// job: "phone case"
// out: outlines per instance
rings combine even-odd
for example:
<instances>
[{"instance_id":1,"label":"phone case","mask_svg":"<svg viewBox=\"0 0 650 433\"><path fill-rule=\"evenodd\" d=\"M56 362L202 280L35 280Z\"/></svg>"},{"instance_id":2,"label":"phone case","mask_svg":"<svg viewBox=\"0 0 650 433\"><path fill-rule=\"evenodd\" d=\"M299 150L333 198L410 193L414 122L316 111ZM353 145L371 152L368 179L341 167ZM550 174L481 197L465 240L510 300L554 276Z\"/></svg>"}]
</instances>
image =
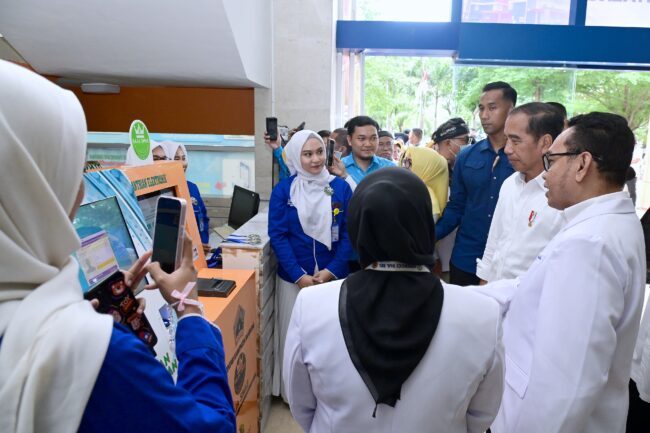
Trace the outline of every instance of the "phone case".
<instances>
[{"instance_id":1,"label":"phone case","mask_svg":"<svg viewBox=\"0 0 650 433\"><path fill-rule=\"evenodd\" d=\"M174 270L179 268L182 258L183 239L186 215L187 204L185 199L181 198L162 196L158 198L158 202L161 200L175 200L180 202L180 208L179 229L177 233L176 249L175 258ZM154 232L152 238L155 242L155 223L154 226ZM155 250L151 260L156 262L155 258Z\"/></svg>"},{"instance_id":2,"label":"phone case","mask_svg":"<svg viewBox=\"0 0 650 433\"><path fill-rule=\"evenodd\" d=\"M145 315L141 315L137 314L138 303L132 291L125 285L123 272L117 271L83 296L87 300L98 299L99 303L98 312L112 315L114 320L130 329L137 337L147 345L151 352L155 355L154 348L157 342L157 338L152 328Z\"/></svg>"}]
</instances>

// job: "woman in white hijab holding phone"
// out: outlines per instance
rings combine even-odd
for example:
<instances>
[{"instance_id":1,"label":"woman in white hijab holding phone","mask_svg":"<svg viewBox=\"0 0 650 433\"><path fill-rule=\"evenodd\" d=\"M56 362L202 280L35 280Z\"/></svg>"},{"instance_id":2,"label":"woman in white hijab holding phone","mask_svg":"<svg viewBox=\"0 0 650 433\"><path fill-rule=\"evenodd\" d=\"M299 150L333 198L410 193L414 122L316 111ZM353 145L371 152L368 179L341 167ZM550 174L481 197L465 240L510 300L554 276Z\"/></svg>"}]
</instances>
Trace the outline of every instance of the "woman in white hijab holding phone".
<instances>
[{"instance_id":1,"label":"woman in white hijab holding phone","mask_svg":"<svg viewBox=\"0 0 650 433\"><path fill-rule=\"evenodd\" d=\"M0 61L0 232L0 424L2 433L153 431L195 432L200 431L235 432L235 420L227 378L220 331L203 319L197 306L180 304L176 348L180 366L177 384L136 335L121 325L113 322L112 316L98 314L84 298L78 278L78 266L72 255L81 244L71 222L83 197L82 172L85 158L86 130L84 113L76 97L42 77L20 66ZM144 254L125 275L126 284L134 288L146 272L150 272L167 302L174 302L173 289L181 290L197 276L192 264L191 248L186 248L183 263L173 274L163 273L157 263L145 264L151 254ZM187 298L197 299L195 290Z\"/></svg>"}]
</instances>

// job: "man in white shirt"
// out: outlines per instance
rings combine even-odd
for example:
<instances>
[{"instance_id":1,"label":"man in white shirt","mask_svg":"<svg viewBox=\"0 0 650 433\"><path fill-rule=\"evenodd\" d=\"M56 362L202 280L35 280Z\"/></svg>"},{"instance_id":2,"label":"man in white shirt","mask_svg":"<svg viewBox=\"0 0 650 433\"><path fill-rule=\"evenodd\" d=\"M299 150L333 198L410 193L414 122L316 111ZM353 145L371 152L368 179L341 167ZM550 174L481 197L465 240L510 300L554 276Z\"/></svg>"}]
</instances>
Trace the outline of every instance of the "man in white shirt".
<instances>
[{"instance_id":1,"label":"man in white shirt","mask_svg":"<svg viewBox=\"0 0 650 433\"><path fill-rule=\"evenodd\" d=\"M517 280L502 280L474 289L498 300L504 313L503 340L505 349L506 381L501 408L491 428L493 433L625 433L628 404L628 385L633 351L640 321L646 270L644 239L640 223L629 195L622 190L636 140L624 117L606 113L591 113L572 118L567 129L561 133L544 156L544 176L549 206L563 211L567 223L537 257L527 272Z\"/></svg>"},{"instance_id":2,"label":"man in white shirt","mask_svg":"<svg viewBox=\"0 0 650 433\"><path fill-rule=\"evenodd\" d=\"M506 179L501 187L498 200L492 221L483 257L477 261L477 274L482 283L518 277L527 270L538 254L564 225L564 219L559 211L550 207L547 202L546 191L542 177L543 170L542 155L547 151L557 136L563 131L564 119L555 108L546 103L534 102L514 108L506 120L504 130L507 140L504 151L516 172Z\"/></svg>"}]
</instances>

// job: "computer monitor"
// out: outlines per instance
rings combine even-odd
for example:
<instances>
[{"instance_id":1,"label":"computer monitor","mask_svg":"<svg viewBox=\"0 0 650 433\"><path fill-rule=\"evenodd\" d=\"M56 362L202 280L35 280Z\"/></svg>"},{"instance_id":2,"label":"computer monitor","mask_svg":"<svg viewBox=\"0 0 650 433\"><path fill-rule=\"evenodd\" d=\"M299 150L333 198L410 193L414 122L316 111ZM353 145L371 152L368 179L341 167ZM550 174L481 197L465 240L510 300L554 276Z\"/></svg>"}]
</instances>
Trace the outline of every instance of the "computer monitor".
<instances>
[{"instance_id":1,"label":"computer monitor","mask_svg":"<svg viewBox=\"0 0 650 433\"><path fill-rule=\"evenodd\" d=\"M228 225L234 229L237 229L247 222L258 213L260 201L260 197L258 193L248 190L235 184L232 198L228 220Z\"/></svg>"},{"instance_id":2,"label":"computer monitor","mask_svg":"<svg viewBox=\"0 0 650 433\"><path fill-rule=\"evenodd\" d=\"M82 258L78 253L76 257L80 264L80 272L79 279L84 292L89 290L102 280L102 275L115 267L114 260L119 268L128 270L138 257L135 247L116 197L110 197L82 205L77 212L73 224L79 236L82 240Z\"/></svg>"}]
</instances>

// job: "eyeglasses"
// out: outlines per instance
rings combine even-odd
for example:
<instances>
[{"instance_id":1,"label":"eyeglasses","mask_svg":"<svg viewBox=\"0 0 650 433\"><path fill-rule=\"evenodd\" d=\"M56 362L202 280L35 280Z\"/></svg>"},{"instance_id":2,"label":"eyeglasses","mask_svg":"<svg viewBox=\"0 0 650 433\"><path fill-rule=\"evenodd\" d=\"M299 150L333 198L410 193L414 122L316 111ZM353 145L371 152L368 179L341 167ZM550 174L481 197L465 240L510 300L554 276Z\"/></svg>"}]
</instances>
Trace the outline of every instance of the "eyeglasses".
<instances>
[{"instance_id":1,"label":"eyeglasses","mask_svg":"<svg viewBox=\"0 0 650 433\"><path fill-rule=\"evenodd\" d=\"M543 154L542 158L544 170L547 171L549 170L552 164L550 157L555 157L555 156L559 157L564 156L574 156L579 155L585 152L589 153L591 155L592 159L599 163L603 163L603 159L598 155L594 154L588 150L583 150L581 151L568 152L558 153L547 153Z\"/></svg>"},{"instance_id":2,"label":"eyeglasses","mask_svg":"<svg viewBox=\"0 0 650 433\"><path fill-rule=\"evenodd\" d=\"M459 141L463 144L473 144L474 142L474 141L473 137L467 136L469 137L457 137L451 138L452 142L453 140L457 140Z\"/></svg>"}]
</instances>

